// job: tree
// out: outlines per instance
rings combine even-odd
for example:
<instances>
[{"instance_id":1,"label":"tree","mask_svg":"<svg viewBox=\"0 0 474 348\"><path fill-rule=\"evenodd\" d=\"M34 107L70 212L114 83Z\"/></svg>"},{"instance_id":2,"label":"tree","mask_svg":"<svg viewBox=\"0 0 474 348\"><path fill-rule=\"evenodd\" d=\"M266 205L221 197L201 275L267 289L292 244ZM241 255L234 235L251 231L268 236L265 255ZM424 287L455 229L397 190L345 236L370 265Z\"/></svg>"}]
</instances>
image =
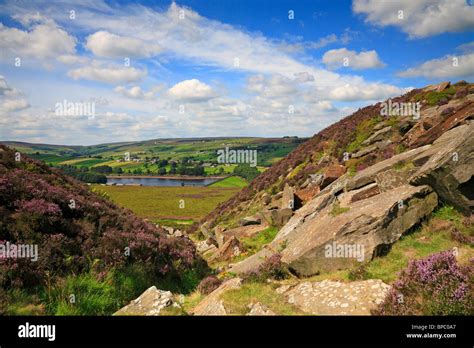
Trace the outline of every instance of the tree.
<instances>
[{"instance_id":1,"label":"tree","mask_svg":"<svg viewBox=\"0 0 474 348\"><path fill-rule=\"evenodd\" d=\"M256 167L252 167L248 164L239 164L236 168L235 166L233 173L236 175L246 179L246 180L250 182L251 181L260 174Z\"/></svg>"}]
</instances>

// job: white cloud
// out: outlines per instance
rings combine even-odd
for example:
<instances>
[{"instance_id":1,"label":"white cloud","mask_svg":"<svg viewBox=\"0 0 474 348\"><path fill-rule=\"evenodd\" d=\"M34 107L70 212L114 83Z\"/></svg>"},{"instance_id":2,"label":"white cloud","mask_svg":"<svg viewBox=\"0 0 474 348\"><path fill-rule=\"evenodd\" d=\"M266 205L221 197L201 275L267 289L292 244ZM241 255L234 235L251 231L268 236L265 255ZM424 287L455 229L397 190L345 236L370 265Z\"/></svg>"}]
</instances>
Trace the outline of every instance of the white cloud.
<instances>
[{"instance_id":1,"label":"white cloud","mask_svg":"<svg viewBox=\"0 0 474 348\"><path fill-rule=\"evenodd\" d=\"M429 60L415 67L411 68L397 74L402 77L418 77L420 76L428 78L442 78L463 77L474 77L474 53L464 55L454 56L449 55L442 58Z\"/></svg>"},{"instance_id":2,"label":"white cloud","mask_svg":"<svg viewBox=\"0 0 474 348\"><path fill-rule=\"evenodd\" d=\"M29 103L25 99L21 98L23 99L8 99L4 101L3 102L1 108L8 112L21 110L29 107Z\"/></svg>"},{"instance_id":3,"label":"white cloud","mask_svg":"<svg viewBox=\"0 0 474 348\"><path fill-rule=\"evenodd\" d=\"M93 80L112 84L127 83L137 82L148 74L145 70L141 70L131 67L107 66L101 66L94 64L82 67L68 71L68 76L76 80L79 79Z\"/></svg>"},{"instance_id":4,"label":"white cloud","mask_svg":"<svg viewBox=\"0 0 474 348\"><path fill-rule=\"evenodd\" d=\"M180 101L187 102L199 102L208 100L216 96L216 92L208 85L196 79L182 81L176 84L168 90L168 94L173 98Z\"/></svg>"},{"instance_id":5,"label":"white cloud","mask_svg":"<svg viewBox=\"0 0 474 348\"><path fill-rule=\"evenodd\" d=\"M68 34L67 32L57 26L55 22L50 20L43 23L34 25L29 31L6 27L0 22L0 50L4 52L5 56L9 58L14 57L30 57L41 60L52 59L65 54L73 54L75 51L76 39Z\"/></svg>"},{"instance_id":6,"label":"white cloud","mask_svg":"<svg viewBox=\"0 0 474 348\"><path fill-rule=\"evenodd\" d=\"M329 96L331 99L349 101L357 101L362 99L369 100L381 100L385 99L388 94L394 96L402 94L412 89L413 88L409 88L403 89L389 85L379 84L368 84L365 86L361 87L354 85L346 85L337 87L333 89L329 92Z\"/></svg>"},{"instance_id":7,"label":"white cloud","mask_svg":"<svg viewBox=\"0 0 474 348\"><path fill-rule=\"evenodd\" d=\"M139 86L133 86L128 89L126 87L122 86L117 86L114 90L114 91L123 95L130 98L139 99L150 99L154 97L157 93L163 89L163 86L154 86L150 91L146 92Z\"/></svg>"},{"instance_id":8,"label":"white cloud","mask_svg":"<svg viewBox=\"0 0 474 348\"><path fill-rule=\"evenodd\" d=\"M411 37L416 38L431 36L447 32L456 32L474 30L474 6L469 6L465 0L404 0L392 1L370 0L353 0L353 11L358 14L362 14L366 16L366 22L381 26L397 26Z\"/></svg>"},{"instance_id":9,"label":"white cloud","mask_svg":"<svg viewBox=\"0 0 474 348\"><path fill-rule=\"evenodd\" d=\"M323 56L322 61L328 68L332 69L336 69L345 66L349 68L357 70L383 67L385 64L380 60L376 51L374 50L357 53L356 51L352 51L345 48L336 49L327 51ZM346 62L346 65L343 64Z\"/></svg>"},{"instance_id":10,"label":"white cloud","mask_svg":"<svg viewBox=\"0 0 474 348\"><path fill-rule=\"evenodd\" d=\"M87 37L86 43L86 47L94 53L97 57L116 58L134 57L137 58L145 58L157 55L162 49L157 43L151 42L146 42L135 38L117 35L101 30Z\"/></svg>"},{"instance_id":11,"label":"white cloud","mask_svg":"<svg viewBox=\"0 0 474 348\"><path fill-rule=\"evenodd\" d=\"M27 100L23 97L23 93L17 89L10 87L7 82L4 76L0 75L0 115L5 117L5 113L17 111L25 109L30 106Z\"/></svg>"}]
</instances>

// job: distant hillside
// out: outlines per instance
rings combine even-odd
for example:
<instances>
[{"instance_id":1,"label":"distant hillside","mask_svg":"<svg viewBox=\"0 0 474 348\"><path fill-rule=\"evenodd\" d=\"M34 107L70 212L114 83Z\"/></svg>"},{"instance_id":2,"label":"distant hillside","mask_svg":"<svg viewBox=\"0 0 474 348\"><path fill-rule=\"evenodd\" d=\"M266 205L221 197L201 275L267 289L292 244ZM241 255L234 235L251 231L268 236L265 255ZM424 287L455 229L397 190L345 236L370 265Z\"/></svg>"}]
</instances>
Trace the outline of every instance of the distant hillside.
<instances>
[{"instance_id":1,"label":"distant hillside","mask_svg":"<svg viewBox=\"0 0 474 348\"><path fill-rule=\"evenodd\" d=\"M130 142L125 142L84 146L71 146L40 144L8 141L0 142L47 164L51 166L70 166L90 170L99 166L107 166L114 170L114 174L146 174L150 175L177 174L176 165L173 169L171 164L182 164L187 167L192 168L202 166L199 170L188 170L188 174L194 171L206 175L219 175L232 173L236 164L218 164L218 151L228 148L235 149L256 150L258 154L257 165L260 171L281 159L303 142L306 138L290 137L279 138L223 137L211 138L162 139Z\"/></svg>"}]
</instances>

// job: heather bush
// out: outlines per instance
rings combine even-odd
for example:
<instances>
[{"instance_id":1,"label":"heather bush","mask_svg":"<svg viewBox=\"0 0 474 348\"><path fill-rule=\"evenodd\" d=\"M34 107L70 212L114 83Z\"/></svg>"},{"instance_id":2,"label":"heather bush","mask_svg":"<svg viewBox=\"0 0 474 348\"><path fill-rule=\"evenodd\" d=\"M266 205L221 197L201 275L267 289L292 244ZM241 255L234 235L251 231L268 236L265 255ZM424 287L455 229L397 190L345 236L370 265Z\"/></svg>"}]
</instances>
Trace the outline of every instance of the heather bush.
<instances>
[{"instance_id":1,"label":"heather bush","mask_svg":"<svg viewBox=\"0 0 474 348\"><path fill-rule=\"evenodd\" d=\"M244 281L255 282L263 282L269 279L274 279L279 280L287 278L289 275L286 265L281 261L281 255L277 253L265 259L265 261L260 265L256 271L252 271L245 273L242 277Z\"/></svg>"},{"instance_id":2,"label":"heather bush","mask_svg":"<svg viewBox=\"0 0 474 348\"><path fill-rule=\"evenodd\" d=\"M406 269L402 271L384 301L373 313L377 315L474 315L474 310L472 260L470 265L463 267L459 266L452 251L444 251L430 256L424 259L411 261Z\"/></svg>"},{"instance_id":3,"label":"heather bush","mask_svg":"<svg viewBox=\"0 0 474 348\"><path fill-rule=\"evenodd\" d=\"M205 278L204 278L199 284L197 288L200 293L205 295L209 294L220 286L222 282L221 280L214 276L209 276Z\"/></svg>"},{"instance_id":4,"label":"heather bush","mask_svg":"<svg viewBox=\"0 0 474 348\"><path fill-rule=\"evenodd\" d=\"M58 279L66 278L72 274L78 275L92 271L100 273L113 268L118 270L134 264L140 264L151 279L169 276L177 277L181 281L196 285L200 279L181 279L179 275L189 275L198 260L194 245L188 238L168 238L163 231L137 217L128 210L115 206L111 201L90 191L89 187L62 173L24 155L19 162L14 160L14 151L4 146L0 146L0 243L7 241L13 244L37 244L39 257L35 263L29 259L0 259L0 287L6 289L43 287L49 278Z\"/></svg>"}]
</instances>

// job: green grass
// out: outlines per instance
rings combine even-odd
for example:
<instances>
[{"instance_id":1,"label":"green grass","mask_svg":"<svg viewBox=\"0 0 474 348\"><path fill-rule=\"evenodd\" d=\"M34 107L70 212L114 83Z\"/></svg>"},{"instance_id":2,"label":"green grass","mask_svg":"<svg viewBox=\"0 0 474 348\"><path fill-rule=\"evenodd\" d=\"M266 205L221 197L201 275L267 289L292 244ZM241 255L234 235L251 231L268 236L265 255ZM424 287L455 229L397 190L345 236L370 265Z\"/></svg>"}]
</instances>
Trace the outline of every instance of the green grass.
<instances>
[{"instance_id":1,"label":"green grass","mask_svg":"<svg viewBox=\"0 0 474 348\"><path fill-rule=\"evenodd\" d=\"M169 220L183 220L187 222L199 220L209 213L220 203L228 199L240 190L236 188L204 187L161 187L139 186L110 186L94 185L92 189L107 193L111 200L118 204L131 210L139 216L159 223L162 219ZM184 201L184 208L180 208L181 199Z\"/></svg>"},{"instance_id":2,"label":"green grass","mask_svg":"<svg viewBox=\"0 0 474 348\"><path fill-rule=\"evenodd\" d=\"M362 147L362 143L372 135L372 131L375 125L381 121L381 117L376 117L371 119L363 121L357 126L355 134L355 140L348 145L346 149L347 152L352 153L356 151Z\"/></svg>"},{"instance_id":3,"label":"green grass","mask_svg":"<svg viewBox=\"0 0 474 348\"><path fill-rule=\"evenodd\" d=\"M279 315L300 315L304 313L295 306L288 303L284 295L276 293L274 288L270 284L254 283L244 283L241 288L227 291L221 296L221 298L228 313L232 315L246 315L250 310L248 307L249 304L258 302Z\"/></svg>"},{"instance_id":4,"label":"green grass","mask_svg":"<svg viewBox=\"0 0 474 348\"><path fill-rule=\"evenodd\" d=\"M249 255L253 254L261 250L263 246L273 241L279 230L278 228L271 226L252 237L246 238L242 238L242 244L247 251Z\"/></svg>"},{"instance_id":5,"label":"green grass","mask_svg":"<svg viewBox=\"0 0 474 348\"><path fill-rule=\"evenodd\" d=\"M403 237L393 245L387 255L375 259L366 265L366 279L377 278L387 282L395 281L397 273L406 267L410 259L418 259L426 257L432 254L447 250L451 250L456 247L459 251L461 261L474 257L474 248L468 245L459 243L451 239L450 231L443 229L438 231L436 227L442 221L450 221L462 233L466 235L472 234L472 227L466 227L461 224L462 215L452 207L448 206L444 206L435 211L427 222L416 231Z\"/></svg>"},{"instance_id":6,"label":"green grass","mask_svg":"<svg viewBox=\"0 0 474 348\"><path fill-rule=\"evenodd\" d=\"M454 95L456 91L455 87L452 86L447 89L443 91L439 92L434 91L430 92L425 95L425 99L427 100L428 105L435 106L441 99L445 98L449 99L450 96Z\"/></svg>"},{"instance_id":7,"label":"green grass","mask_svg":"<svg viewBox=\"0 0 474 348\"><path fill-rule=\"evenodd\" d=\"M338 201L337 201L333 203L331 212L329 213L334 217L338 215L342 214L350 210L350 208L348 207L341 207Z\"/></svg>"},{"instance_id":8,"label":"green grass","mask_svg":"<svg viewBox=\"0 0 474 348\"><path fill-rule=\"evenodd\" d=\"M207 187L225 187L238 188L242 188L248 186L248 182L244 179L238 176L232 176L216 182L215 182Z\"/></svg>"}]
</instances>

